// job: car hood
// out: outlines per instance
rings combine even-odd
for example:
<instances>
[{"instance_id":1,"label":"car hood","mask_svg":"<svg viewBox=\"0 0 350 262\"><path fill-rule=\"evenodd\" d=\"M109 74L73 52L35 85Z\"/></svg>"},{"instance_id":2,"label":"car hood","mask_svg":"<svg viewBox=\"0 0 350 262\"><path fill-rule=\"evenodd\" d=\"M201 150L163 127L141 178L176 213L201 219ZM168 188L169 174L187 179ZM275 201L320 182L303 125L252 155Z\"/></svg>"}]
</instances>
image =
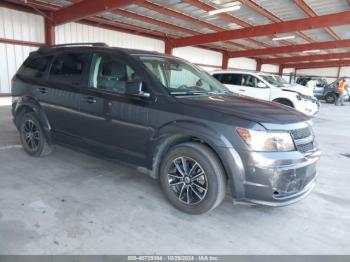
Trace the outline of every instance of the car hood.
<instances>
[{"instance_id":1,"label":"car hood","mask_svg":"<svg viewBox=\"0 0 350 262\"><path fill-rule=\"evenodd\" d=\"M306 87L298 84L285 84L282 88L283 90L296 92L302 94L302 95L313 96L313 91Z\"/></svg>"},{"instance_id":2,"label":"car hood","mask_svg":"<svg viewBox=\"0 0 350 262\"><path fill-rule=\"evenodd\" d=\"M225 114L252 121L262 124L266 127L269 124L285 124L296 123L309 120L309 117L289 107L272 102L244 97L238 96L188 96L184 97L178 97L178 102L191 106L195 106Z\"/></svg>"}]
</instances>

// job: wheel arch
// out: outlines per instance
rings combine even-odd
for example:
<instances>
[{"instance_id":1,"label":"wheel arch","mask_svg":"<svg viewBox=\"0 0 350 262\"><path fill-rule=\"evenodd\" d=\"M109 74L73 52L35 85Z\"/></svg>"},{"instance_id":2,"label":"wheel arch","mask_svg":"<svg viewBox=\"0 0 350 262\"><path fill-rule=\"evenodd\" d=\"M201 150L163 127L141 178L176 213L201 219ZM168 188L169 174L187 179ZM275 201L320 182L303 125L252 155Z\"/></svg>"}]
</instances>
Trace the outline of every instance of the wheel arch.
<instances>
[{"instance_id":1,"label":"wheel arch","mask_svg":"<svg viewBox=\"0 0 350 262\"><path fill-rule=\"evenodd\" d=\"M152 149L153 152L148 155L153 156L152 163L152 172L151 176L155 178L159 178L159 170L161 162L164 157L170 149L177 145L187 142L195 142L200 143L206 146L216 155L220 162L222 166L225 173L226 178L230 178L228 170L226 168L227 166L223 163L223 159L216 147L232 147L231 143L227 140L215 130L207 125L201 123L197 123L185 121L177 121L164 126L157 131L156 137L154 141L157 141Z\"/></svg>"},{"instance_id":2,"label":"wheel arch","mask_svg":"<svg viewBox=\"0 0 350 262\"><path fill-rule=\"evenodd\" d=\"M283 97L279 97L274 99L271 101L278 103L283 104L284 101L292 105L292 108L295 108L295 104L294 103L291 99Z\"/></svg>"},{"instance_id":3,"label":"wheel arch","mask_svg":"<svg viewBox=\"0 0 350 262\"><path fill-rule=\"evenodd\" d=\"M18 129L22 118L25 113L32 112L34 113L41 125L44 131L46 139L48 143L52 143L51 128L47 117L46 114L38 102L30 98L22 98L17 103L13 111L14 123Z\"/></svg>"}]
</instances>

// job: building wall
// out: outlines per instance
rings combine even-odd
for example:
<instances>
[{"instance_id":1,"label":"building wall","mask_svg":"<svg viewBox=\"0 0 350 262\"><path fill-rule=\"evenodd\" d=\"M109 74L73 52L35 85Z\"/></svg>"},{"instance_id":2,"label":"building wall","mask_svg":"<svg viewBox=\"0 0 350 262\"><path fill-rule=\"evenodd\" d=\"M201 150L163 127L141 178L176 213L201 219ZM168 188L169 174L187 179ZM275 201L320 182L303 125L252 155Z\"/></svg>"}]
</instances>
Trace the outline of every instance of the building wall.
<instances>
[{"instance_id":1,"label":"building wall","mask_svg":"<svg viewBox=\"0 0 350 262\"><path fill-rule=\"evenodd\" d=\"M0 38L8 39L44 43L44 20L41 16L0 7ZM12 75L13 76L26 57L28 56L30 52L37 48L33 47L18 45L0 43L0 95L10 93Z\"/></svg>"},{"instance_id":2,"label":"building wall","mask_svg":"<svg viewBox=\"0 0 350 262\"><path fill-rule=\"evenodd\" d=\"M253 59L240 57L241 58L233 58L229 59L228 67L234 69L239 69L252 70L256 70L257 63L256 60Z\"/></svg>"},{"instance_id":3,"label":"building wall","mask_svg":"<svg viewBox=\"0 0 350 262\"><path fill-rule=\"evenodd\" d=\"M77 23L69 23L56 27L55 31L56 35L56 43L59 44L68 43L91 42L104 42L111 46L136 49L141 49L151 51L164 52L165 45L163 41L159 40L136 35L104 29Z\"/></svg>"},{"instance_id":4,"label":"building wall","mask_svg":"<svg viewBox=\"0 0 350 262\"><path fill-rule=\"evenodd\" d=\"M278 74L279 70L279 66L275 65L267 64L263 64L261 68L261 71L264 72L276 74Z\"/></svg>"},{"instance_id":5,"label":"building wall","mask_svg":"<svg viewBox=\"0 0 350 262\"><path fill-rule=\"evenodd\" d=\"M342 67L340 73L340 77L345 77L350 78L350 67Z\"/></svg>"},{"instance_id":6,"label":"building wall","mask_svg":"<svg viewBox=\"0 0 350 262\"><path fill-rule=\"evenodd\" d=\"M315 68L313 69L298 69L296 73L298 77L298 75L305 75L316 76L320 76L324 77L327 81L329 84L337 79L338 72L338 68Z\"/></svg>"},{"instance_id":7,"label":"building wall","mask_svg":"<svg viewBox=\"0 0 350 262\"><path fill-rule=\"evenodd\" d=\"M195 47L180 47L182 48L177 48L173 49L173 55L184 59L191 62L199 65L203 65L204 69L208 68L209 70L211 69L215 69L215 65L221 67L222 63L222 53Z\"/></svg>"}]
</instances>

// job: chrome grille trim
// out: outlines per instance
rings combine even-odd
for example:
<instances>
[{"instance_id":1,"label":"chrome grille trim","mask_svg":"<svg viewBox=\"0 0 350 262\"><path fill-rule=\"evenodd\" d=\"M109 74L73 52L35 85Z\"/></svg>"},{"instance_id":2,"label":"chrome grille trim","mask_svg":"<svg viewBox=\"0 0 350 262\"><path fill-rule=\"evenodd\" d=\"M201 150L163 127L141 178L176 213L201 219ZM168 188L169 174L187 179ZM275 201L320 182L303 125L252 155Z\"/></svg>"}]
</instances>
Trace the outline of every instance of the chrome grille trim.
<instances>
[{"instance_id":1,"label":"chrome grille trim","mask_svg":"<svg viewBox=\"0 0 350 262\"><path fill-rule=\"evenodd\" d=\"M305 128L292 130L290 133L293 139L296 146L296 148L299 152L306 153L311 151L314 150L314 140L315 138L311 127L307 127Z\"/></svg>"}]
</instances>

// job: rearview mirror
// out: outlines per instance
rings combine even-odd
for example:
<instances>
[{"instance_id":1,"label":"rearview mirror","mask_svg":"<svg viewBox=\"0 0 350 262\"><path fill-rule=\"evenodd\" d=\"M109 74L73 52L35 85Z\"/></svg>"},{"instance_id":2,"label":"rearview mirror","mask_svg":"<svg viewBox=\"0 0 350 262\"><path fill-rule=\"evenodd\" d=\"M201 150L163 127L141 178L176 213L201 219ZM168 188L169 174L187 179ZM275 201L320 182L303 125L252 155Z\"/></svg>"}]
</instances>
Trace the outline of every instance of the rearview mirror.
<instances>
[{"instance_id":1,"label":"rearview mirror","mask_svg":"<svg viewBox=\"0 0 350 262\"><path fill-rule=\"evenodd\" d=\"M265 83L261 82L260 81L257 85L258 88L267 88L267 85Z\"/></svg>"},{"instance_id":2,"label":"rearview mirror","mask_svg":"<svg viewBox=\"0 0 350 262\"><path fill-rule=\"evenodd\" d=\"M140 80L134 80L136 81L128 82L126 83L125 92L125 94L132 95L148 97L150 97L150 93L147 93L143 91L143 82Z\"/></svg>"}]
</instances>

